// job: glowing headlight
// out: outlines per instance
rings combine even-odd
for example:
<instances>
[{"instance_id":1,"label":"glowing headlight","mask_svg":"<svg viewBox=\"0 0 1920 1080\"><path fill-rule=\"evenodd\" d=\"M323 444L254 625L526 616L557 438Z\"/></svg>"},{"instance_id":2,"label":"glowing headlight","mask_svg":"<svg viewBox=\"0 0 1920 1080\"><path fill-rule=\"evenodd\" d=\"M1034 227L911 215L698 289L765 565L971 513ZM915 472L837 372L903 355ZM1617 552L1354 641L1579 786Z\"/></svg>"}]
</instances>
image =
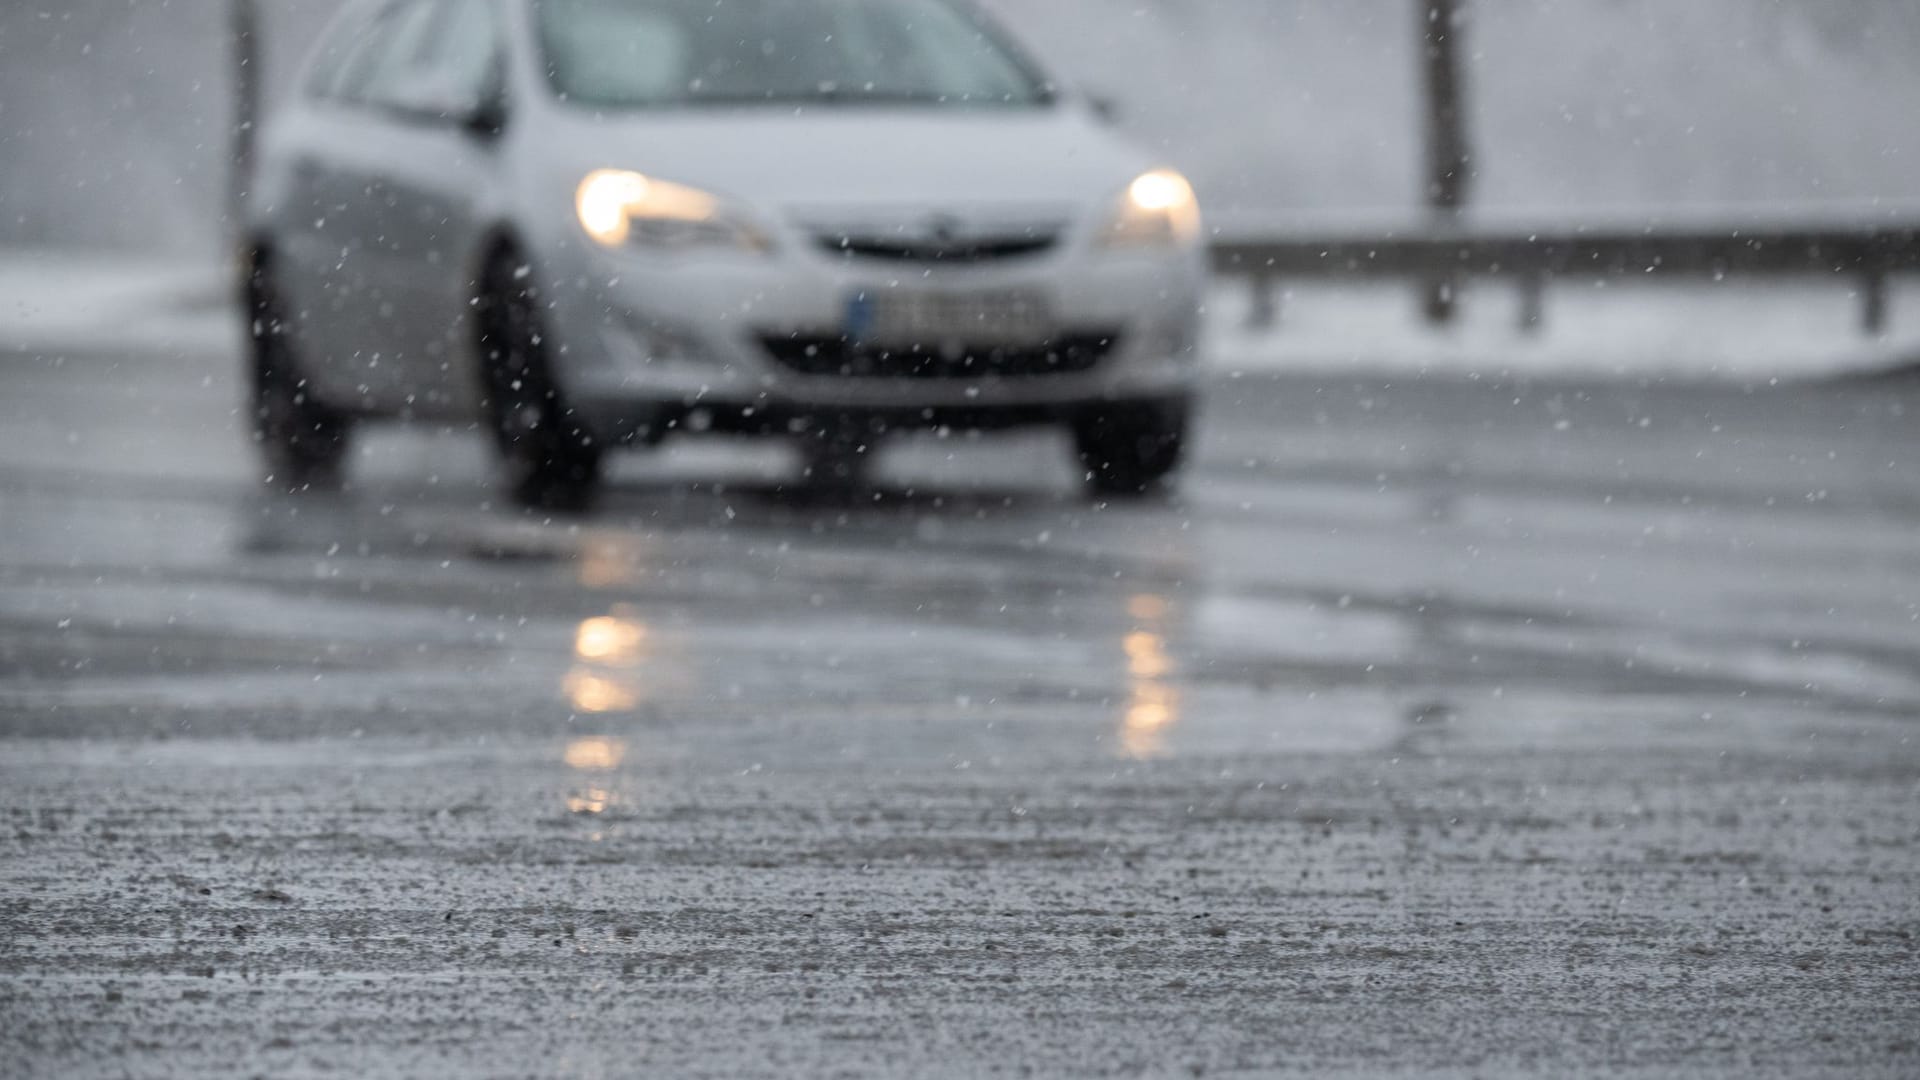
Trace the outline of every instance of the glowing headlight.
<instances>
[{"instance_id":1,"label":"glowing headlight","mask_svg":"<svg viewBox=\"0 0 1920 1080\"><path fill-rule=\"evenodd\" d=\"M1181 246L1195 242L1200 237L1201 221L1197 198L1189 182L1180 174L1171 170L1157 170L1138 177L1129 186L1102 236L1103 245L1115 247Z\"/></svg>"},{"instance_id":2,"label":"glowing headlight","mask_svg":"<svg viewBox=\"0 0 1920 1080\"><path fill-rule=\"evenodd\" d=\"M749 223L729 213L717 198L703 191L624 170L599 170L586 177L576 191L576 212L582 228L596 241L606 247L633 245L661 248L725 247L766 252L772 246L766 235Z\"/></svg>"}]
</instances>

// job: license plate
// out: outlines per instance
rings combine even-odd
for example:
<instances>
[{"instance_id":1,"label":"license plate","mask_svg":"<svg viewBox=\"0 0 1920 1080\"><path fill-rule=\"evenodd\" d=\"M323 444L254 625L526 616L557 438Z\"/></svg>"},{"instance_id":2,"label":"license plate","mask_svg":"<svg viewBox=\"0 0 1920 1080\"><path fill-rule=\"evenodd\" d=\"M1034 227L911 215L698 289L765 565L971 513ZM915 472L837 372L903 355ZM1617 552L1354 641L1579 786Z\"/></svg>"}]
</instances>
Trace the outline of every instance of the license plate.
<instances>
[{"instance_id":1,"label":"license plate","mask_svg":"<svg viewBox=\"0 0 1920 1080\"><path fill-rule=\"evenodd\" d=\"M937 291L887 289L858 292L848 300L844 330L852 342L890 346L994 345L1046 341L1055 330L1047 297L1035 290Z\"/></svg>"}]
</instances>

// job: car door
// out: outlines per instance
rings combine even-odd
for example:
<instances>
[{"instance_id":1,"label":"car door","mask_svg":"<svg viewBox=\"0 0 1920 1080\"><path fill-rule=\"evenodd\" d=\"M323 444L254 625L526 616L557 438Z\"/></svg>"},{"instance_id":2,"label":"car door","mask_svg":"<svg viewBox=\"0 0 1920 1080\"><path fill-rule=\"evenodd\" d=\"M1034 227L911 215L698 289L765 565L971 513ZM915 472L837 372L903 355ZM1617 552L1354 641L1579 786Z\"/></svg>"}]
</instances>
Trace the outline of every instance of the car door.
<instances>
[{"instance_id":1,"label":"car door","mask_svg":"<svg viewBox=\"0 0 1920 1080\"><path fill-rule=\"evenodd\" d=\"M276 246L276 275L297 316L305 373L325 399L336 404L376 410L393 408L406 394L400 370L391 362L392 344L384 324L394 304L384 285L390 275L381 267L382 214L370 179L387 171L380 157L391 149L371 135L383 122L369 104L368 94L375 78L401 43L418 41L433 10L430 0L368 0L349 13L323 46L321 59L289 124L285 189Z\"/></svg>"},{"instance_id":2,"label":"car door","mask_svg":"<svg viewBox=\"0 0 1920 1080\"><path fill-rule=\"evenodd\" d=\"M375 240L367 268L380 299L375 316L392 367L404 389L397 407L421 415L447 415L463 409L474 395L467 346L473 285L467 273L490 218L485 211L494 193L495 121L501 115L499 37L490 0L432 0L426 31L413 45L395 50L369 89L369 102L381 116L370 140L379 168L365 177L368 217L363 226Z\"/></svg>"}]
</instances>

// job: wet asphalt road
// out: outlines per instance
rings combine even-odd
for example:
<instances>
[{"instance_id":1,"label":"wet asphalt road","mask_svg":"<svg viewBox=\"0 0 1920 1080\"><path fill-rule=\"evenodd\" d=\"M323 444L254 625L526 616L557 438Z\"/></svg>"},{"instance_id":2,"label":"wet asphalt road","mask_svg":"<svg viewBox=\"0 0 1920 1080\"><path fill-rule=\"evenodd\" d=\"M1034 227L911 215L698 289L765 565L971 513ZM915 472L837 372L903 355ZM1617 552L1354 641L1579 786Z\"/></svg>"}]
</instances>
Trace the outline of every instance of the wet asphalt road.
<instances>
[{"instance_id":1,"label":"wet asphalt road","mask_svg":"<svg viewBox=\"0 0 1920 1080\"><path fill-rule=\"evenodd\" d=\"M870 496L794 497L781 449L710 442L625 462L608 503L592 518L542 522L500 509L474 437L383 432L368 439L349 491L289 499L258 491L220 358L7 355L0 368L0 1074L44 1076L1576 1075L1915 1076L1920 1058L1920 387L1616 387L1222 379L1213 384L1205 442L1180 495L1132 505L1090 505L1052 437L913 442L890 451Z\"/></svg>"}]
</instances>

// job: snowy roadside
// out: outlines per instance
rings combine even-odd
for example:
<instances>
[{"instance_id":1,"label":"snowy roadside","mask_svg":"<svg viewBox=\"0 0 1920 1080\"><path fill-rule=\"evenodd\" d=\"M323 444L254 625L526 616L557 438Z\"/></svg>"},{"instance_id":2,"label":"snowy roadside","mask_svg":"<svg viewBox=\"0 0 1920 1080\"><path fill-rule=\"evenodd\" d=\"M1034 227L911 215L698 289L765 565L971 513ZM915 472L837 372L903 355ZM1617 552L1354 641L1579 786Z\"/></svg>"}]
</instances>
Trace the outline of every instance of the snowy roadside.
<instances>
[{"instance_id":1,"label":"snowy roadside","mask_svg":"<svg viewBox=\"0 0 1920 1080\"><path fill-rule=\"evenodd\" d=\"M0 249L0 364L9 354L106 351L177 352L229 352L236 344L238 328L229 300L232 290L231 270L215 261L99 253L50 252Z\"/></svg>"},{"instance_id":2,"label":"snowy roadside","mask_svg":"<svg viewBox=\"0 0 1920 1080\"><path fill-rule=\"evenodd\" d=\"M1876 339L1858 333L1858 301L1844 284L1749 282L1655 286L1635 282L1568 285L1549 294L1544 327L1531 336L1518 331L1518 300L1511 290L1487 287L1468 291L1456 326L1438 332L1421 322L1413 294L1405 285L1300 283L1283 290L1277 326L1262 331L1248 328L1248 290L1233 280L1216 285L1208 306L1205 350L1211 367L1223 377L1247 374L1618 379L1674 378L1695 381L1806 379L1873 373L1920 362L1920 281L1895 280L1891 297L1891 332ZM212 261L0 250L0 358L27 353L121 351L227 354L239 340L228 269Z\"/></svg>"},{"instance_id":3,"label":"snowy roadside","mask_svg":"<svg viewBox=\"0 0 1920 1080\"><path fill-rule=\"evenodd\" d=\"M1519 330L1519 299L1514 289L1490 285L1467 288L1454 326L1437 331L1423 322L1414 290L1407 285L1302 283L1282 290L1276 327L1259 331L1248 329L1249 292L1237 282L1221 282L1214 291L1208 315L1208 352L1212 365L1227 372L1427 376L1444 378L1555 377L1595 380L1673 379L1711 382L1810 379L1876 373L1920 362L1920 281L1896 278L1891 286L1889 332L1872 338L1859 332L1859 300L1846 283L1737 280L1659 285L1636 282L1569 283L1547 293L1543 324L1531 335Z\"/></svg>"}]
</instances>

